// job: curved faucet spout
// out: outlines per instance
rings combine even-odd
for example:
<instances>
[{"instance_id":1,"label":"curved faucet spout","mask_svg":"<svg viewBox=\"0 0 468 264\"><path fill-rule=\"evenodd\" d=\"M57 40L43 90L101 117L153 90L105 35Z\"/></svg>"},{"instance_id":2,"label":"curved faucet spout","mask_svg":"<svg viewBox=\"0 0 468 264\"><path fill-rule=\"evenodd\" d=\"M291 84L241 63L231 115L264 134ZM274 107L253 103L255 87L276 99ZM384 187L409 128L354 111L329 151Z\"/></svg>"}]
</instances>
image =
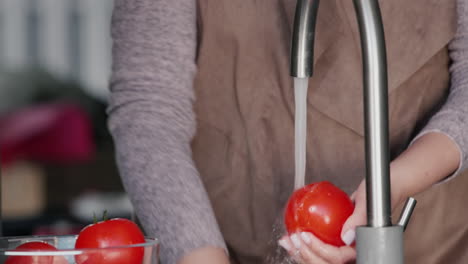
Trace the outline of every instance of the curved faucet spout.
<instances>
[{"instance_id":1,"label":"curved faucet spout","mask_svg":"<svg viewBox=\"0 0 468 264\"><path fill-rule=\"evenodd\" d=\"M392 226L391 215L391 207L389 165L388 105L387 74L387 65L384 32L378 1L376 0L354 0L354 4L360 29L361 47L362 51L364 92L364 112L366 140L365 139L366 161L366 172L367 212L368 226L377 227Z\"/></svg>"},{"instance_id":2,"label":"curved faucet spout","mask_svg":"<svg viewBox=\"0 0 468 264\"><path fill-rule=\"evenodd\" d=\"M291 53L291 76L301 78L311 77L313 73L313 63L315 28L317 13L319 5L319 0L297 0L293 30Z\"/></svg>"},{"instance_id":3,"label":"curved faucet spout","mask_svg":"<svg viewBox=\"0 0 468 264\"><path fill-rule=\"evenodd\" d=\"M389 153L387 69L385 40L382 20L378 0L353 0L360 31L363 68L363 85L365 132L366 176L367 211L367 226L357 227L357 263L362 264L400 264L404 263L403 252L403 230L415 205L415 201L409 200L400 220L400 225L392 226L391 215L391 208L389 164ZM313 54L316 22L319 0L298 0L297 2L292 40L291 61L291 76L302 78L312 77L313 69Z\"/></svg>"},{"instance_id":4,"label":"curved faucet spout","mask_svg":"<svg viewBox=\"0 0 468 264\"><path fill-rule=\"evenodd\" d=\"M386 49L382 21L379 6L377 0L353 0L360 30L362 52L363 70L364 102L366 145L366 153L367 213L369 226L378 227L391 226L390 184L389 175L388 110ZM291 76L302 78L312 77L313 71L313 56L316 20L319 6L319 0L297 0L292 40L291 59Z\"/></svg>"}]
</instances>

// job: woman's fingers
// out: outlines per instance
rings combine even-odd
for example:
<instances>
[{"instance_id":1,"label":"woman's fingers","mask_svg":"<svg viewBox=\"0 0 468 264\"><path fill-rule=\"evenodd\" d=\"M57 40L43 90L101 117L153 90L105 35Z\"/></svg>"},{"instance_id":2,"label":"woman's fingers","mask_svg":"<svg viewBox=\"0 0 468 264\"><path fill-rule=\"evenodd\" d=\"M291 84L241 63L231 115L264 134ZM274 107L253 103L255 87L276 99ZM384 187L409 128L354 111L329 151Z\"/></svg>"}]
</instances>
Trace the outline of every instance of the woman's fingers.
<instances>
[{"instance_id":1,"label":"woman's fingers","mask_svg":"<svg viewBox=\"0 0 468 264\"><path fill-rule=\"evenodd\" d=\"M346 245L350 245L354 242L355 238L355 230L357 226L366 225L366 200L365 185L365 181L362 181L357 190L353 194L355 206L354 210L351 216L347 219L342 228L341 238Z\"/></svg>"},{"instance_id":2,"label":"woman's fingers","mask_svg":"<svg viewBox=\"0 0 468 264\"><path fill-rule=\"evenodd\" d=\"M292 256L298 263L306 264L310 263L319 264L327 264L330 262L328 262L319 255L315 250L311 250L309 245L310 241L309 237L306 243L303 236L302 237L301 233L297 233L292 235L291 234L290 241L291 239L293 245L296 250Z\"/></svg>"},{"instance_id":3,"label":"woman's fingers","mask_svg":"<svg viewBox=\"0 0 468 264\"><path fill-rule=\"evenodd\" d=\"M342 264L346 262L355 258L356 254L354 249L350 247L346 246L342 247L336 247L325 243L312 234L311 233L303 232L301 235L302 240L306 246L309 253L313 252L317 256L324 260L325 263L336 264ZM303 253L304 256L311 255ZM315 263L310 261L304 263Z\"/></svg>"},{"instance_id":4,"label":"woman's fingers","mask_svg":"<svg viewBox=\"0 0 468 264\"><path fill-rule=\"evenodd\" d=\"M279 242L280 245L287 250L291 257L300 263L305 264L313 263L314 264L343 264L351 260L355 259L356 255L355 250L350 247L336 247L325 243L310 233L303 232L291 235L290 237L284 236Z\"/></svg>"},{"instance_id":5,"label":"woman's fingers","mask_svg":"<svg viewBox=\"0 0 468 264\"><path fill-rule=\"evenodd\" d=\"M294 254L295 250L295 248L292 243L289 237L287 236L283 236L278 242L279 245L287 251L287 252L291 254L289 255Z\"/></svg>"},{"instance_id":6,"label":"woman's fingers","mask_svg":"<svg viewBox=\"0 0 468 264\"><path fill-rule=\"evenodd\" d=\"M328 264L330 263L316 255L311 251L305 248L300 250L298 256L294 258L298 263L305 264Z\"/></svg>"}]
</instances>

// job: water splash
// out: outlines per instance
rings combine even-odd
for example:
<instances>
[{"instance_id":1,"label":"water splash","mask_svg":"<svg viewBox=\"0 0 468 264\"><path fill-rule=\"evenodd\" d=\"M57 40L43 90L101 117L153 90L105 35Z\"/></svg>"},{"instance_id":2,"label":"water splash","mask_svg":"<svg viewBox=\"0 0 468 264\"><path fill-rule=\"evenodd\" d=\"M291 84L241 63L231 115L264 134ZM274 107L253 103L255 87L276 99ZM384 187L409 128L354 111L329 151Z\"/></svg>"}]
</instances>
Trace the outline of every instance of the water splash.
<instances>
[{"instance_id":1,"label":"water splash","mask_svg":"<svg viewBox=\"0 0 468 264\"><path fill-rule=\"evenodd\" d=\"M265 264L297 264L289 255L285 249L278 245L278 241L282 236L286 234L286 232L282 215L279 218L278 216L274 224L271 239L268 244L268 253L265 258L263 262Z\"/></svg>"}]
</instances>

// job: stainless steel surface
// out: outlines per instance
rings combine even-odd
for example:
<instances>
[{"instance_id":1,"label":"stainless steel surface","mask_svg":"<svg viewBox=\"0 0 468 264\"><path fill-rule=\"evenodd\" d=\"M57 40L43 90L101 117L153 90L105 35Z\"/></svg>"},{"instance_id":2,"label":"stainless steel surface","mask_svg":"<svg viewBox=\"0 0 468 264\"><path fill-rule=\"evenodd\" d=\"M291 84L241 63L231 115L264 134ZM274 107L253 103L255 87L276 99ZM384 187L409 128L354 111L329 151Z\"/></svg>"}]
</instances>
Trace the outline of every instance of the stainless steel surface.
<instances>
[{"instance_id":1,"label":"stainless steel surface","mask_svg":"<svg viewBox=\"0 0 468 264\"><path fill-rule=\"evenodd\" d=\"M389 166L388 103L386 50L383 26L378 0L353 0L360 31L362 53L363 69L365 136L366 164L367 227L357 227L357 264L387 264L404 263L403 252L403 229L409 218L414 205L410 204L401 219L403 225L392 226L391 213L391 192ZM307 64L306 60L313 64L313 47L315 24L318 6L318 1L297 1L291 59L291 75L297 77L312 77L312 64Z\"/></svg>"},{"instance_id":2,"label":"stainless steel surface","mask_svg":"<svg viewBox=\"0 0 468 264\"><path fill-rule=\"evenodd\" d=\"M401 213L398 223L398 225L403 227L403 228L405 231L410 219L413 212L417 202L414 198L410 197L406 200L406 202Z\"/></svg>"},{"instance_id":3,"label":"stainless steel surface","mask_svg":"<svg viewBox=\"0 0 468 264\"><path fill-rule=\"evenodd\" d=\"M388 124L388 104L386 51L383 27L382 22L379 5L377 0L353 0L355 7L360 30L363 66L364 101L366 144L365 142L366 154L366 169L367 213L368 226L377 227L383 227L392 225L391 216L390 180L389 175L389 147Z\"/></svg>"},{"instance_id":4,"label":"stainless steel surface","mask_svg":"<svg viewBox=\"0 0 468 264\"><path fill-rule=\"evenodd\" d=\"M319 5L319 0L297 0L292 40L291 57L291 76L301 78L311 77L313 73L313 61L315 29L316 18Z\"/></svg>"},{"instance_id":5,"label":"stainless steel surface","mask_svg":"<svg viewBox=\"0 0 468 264\"><path fill-rule=\"evenodd\" d=\"M382 227L392 225L391 216L389 168L389 155L387 75L386 49L382 21L379 6L377 0L353 0L359 25L361 38L363 69L364 101L366 144L366 181L368 226ZM315 26L319 4L319 0L297 0L291 54L291 75L295 77L311 77L313 72L313 54L315 31Z\"/></svg>"},{"instance_id":6,"label":"stainless steel surface","mask_svg":"<svg viewBox=\"0 0 468 264\"><path fill-rule=\"evenodd\" d=\"M356 243L357 259L357 264L404 264L403 247L403 228L399 226L379 227L379 228L360 226L362 227L357 227L356 233L357 237Z\"/></svg>"}]
</instances>

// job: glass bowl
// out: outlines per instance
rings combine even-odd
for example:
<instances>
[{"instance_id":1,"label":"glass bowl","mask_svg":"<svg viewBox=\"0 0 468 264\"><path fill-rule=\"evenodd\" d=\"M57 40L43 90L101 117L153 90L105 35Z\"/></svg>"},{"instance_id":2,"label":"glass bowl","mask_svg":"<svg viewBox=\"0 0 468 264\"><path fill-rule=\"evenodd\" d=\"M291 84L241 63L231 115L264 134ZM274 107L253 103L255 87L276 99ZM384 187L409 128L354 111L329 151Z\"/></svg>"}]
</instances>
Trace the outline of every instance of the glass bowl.
<instances>
[{"instance_id":1,"label":"glass bowl","mask_svg":"<svg viewBox=\"0 0 468 264\"><path fill-rule=\"evenodd\" d=\"M100 248L80 249L75 249L74 247L77 235L66 235L64 236L40 236L18 237L0 237L0 263L15 264L158 264L159 256L159 243L157 239L147 238L145 243L137 244L126 246ZM57 250L43 250L39 251L27 250L15 250L16 247L27 242L33 241L38 241L45 242L57 248Z\"/></svg>"}]
</instances>

